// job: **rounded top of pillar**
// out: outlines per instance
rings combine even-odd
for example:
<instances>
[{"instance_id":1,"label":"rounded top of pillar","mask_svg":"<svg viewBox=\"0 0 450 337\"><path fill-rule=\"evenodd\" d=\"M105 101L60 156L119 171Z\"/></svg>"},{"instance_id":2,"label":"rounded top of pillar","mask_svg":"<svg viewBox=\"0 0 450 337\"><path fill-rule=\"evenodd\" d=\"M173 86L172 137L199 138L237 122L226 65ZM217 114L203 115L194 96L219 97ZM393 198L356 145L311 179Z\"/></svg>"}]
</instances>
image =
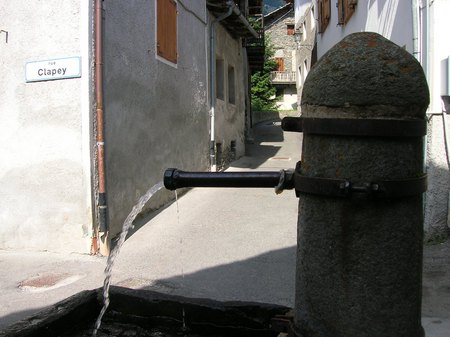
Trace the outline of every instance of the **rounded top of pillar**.
<instances>
[{"instance_id":1,"label":"rounded top of pillar","mask_svg":"<svg viewBox=\"0 0 450 337\"><path fill-rule=\"evenodd\" d=\"M423 115L429 103L429 92L427 82L422 67L414 57L404 49L376 33L363 32L349 35L334 46L314 65L306 79L302 95L302 105L311 105L331 107L370 106L390 106L394 108L399 107L405 111L413 108L409 117L418 117Z\"/></svg>"}]
</instances>

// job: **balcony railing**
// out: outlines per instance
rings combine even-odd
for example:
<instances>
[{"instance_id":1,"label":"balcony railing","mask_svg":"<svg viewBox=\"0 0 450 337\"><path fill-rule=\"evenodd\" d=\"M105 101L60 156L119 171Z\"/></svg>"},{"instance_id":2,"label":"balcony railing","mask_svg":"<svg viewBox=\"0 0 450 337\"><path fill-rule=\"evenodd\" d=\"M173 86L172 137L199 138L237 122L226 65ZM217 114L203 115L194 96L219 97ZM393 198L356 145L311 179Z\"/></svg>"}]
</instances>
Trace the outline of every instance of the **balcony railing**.
<instances>
[{"instance_id":1,"label":"balcony railing","mask_svg":"<svg viewBox=\"0 0 450 337\"><path fill-rule=\"evenodd\" d=\"M295 72L279 71L272 71L271 74L270 78L272 83L275 84L292 84L296 82L296 74Z\"/></svg>"},{"instance_id":2,"label":"balcony railing","mask_svg":"<svg viewBox=\"0 0 450 337\"><path fill-rule=\"evenodd\" d=\"M243 46L246 47L264 47L265 43L264 36L264 29L256 29L258 36L257 38L253 37L244 39L243 42Z\"/></svg>"}]
</instances>

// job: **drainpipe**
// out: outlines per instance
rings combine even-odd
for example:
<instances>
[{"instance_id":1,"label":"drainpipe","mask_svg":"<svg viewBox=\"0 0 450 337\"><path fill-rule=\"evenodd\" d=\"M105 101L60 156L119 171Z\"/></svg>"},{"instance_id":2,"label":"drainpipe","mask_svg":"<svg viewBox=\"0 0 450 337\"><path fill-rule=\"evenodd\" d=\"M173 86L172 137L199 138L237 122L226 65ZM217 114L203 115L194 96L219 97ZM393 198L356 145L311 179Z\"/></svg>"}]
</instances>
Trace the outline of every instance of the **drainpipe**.
<instances>
[{"instance_id":1,"label":"drainpipe","mask_svg":"<svg viewBox=\"0 0 450 337\"><path fill-rule=\"evenodd\" d=\"M215 87L216 85L216 73L215 50L215 25L221 21L225 19L231 15L235 6L234 1L228 1L227 4L229 7L227 12L212 21L210 25L210 91L210 153L210 161L211 171L216 171L216 165L215 142L215 117L216 95Z\"/></svg>"},{"instance_id":2,"label":"drainpipe","mask_svg":"<svg viewBox=\"0 0 450 337\"><path fill-rule=\"evenodd\" d=\"M412 0L412 22L413 44L413 55L420 63L421 57L421 51L419 37L419 26L418 22L419 18L419 11L418 0Z\"/></svg>"},{"instance_id":3,"label":"drainpipe","mask_svg":"<svg viewBox=\"0 0 450 337\"><path fill-rule=\"evenodd\" d=\"M425 65L425 69L426 77L430 86L432 85L430 77L430 47L430 34L429 30L430 20L429 8L430 4L429 5L429 0L425 0L425 11L426 21L424 26L425 32L425 61L426 61ZM431 97L431 102L433 102L433 97Z\"/></svg>"},{"instance_id":4,"label":"drainpipe","mask_svg":"<svg viewBox=\"0 0 450 337\"><path fill-rule=\"evenodd\" d=\"M97 169L98 193L98 204L97 208L98 222L98 227L94 231L94 236L92 244L91 253L96 253L100 250L101 255L108 255L109 252L107 240L108 233L107 212L106 191L105 168L104 141L104 122L103 99L103 41L102 37L103 29L102 6L102 0L95 0L95 20L94 24L95 28L95 82L96 104L96 136L97 158ZM98 245L100 242L100 248Z\"/></svg>"}]
</instances>

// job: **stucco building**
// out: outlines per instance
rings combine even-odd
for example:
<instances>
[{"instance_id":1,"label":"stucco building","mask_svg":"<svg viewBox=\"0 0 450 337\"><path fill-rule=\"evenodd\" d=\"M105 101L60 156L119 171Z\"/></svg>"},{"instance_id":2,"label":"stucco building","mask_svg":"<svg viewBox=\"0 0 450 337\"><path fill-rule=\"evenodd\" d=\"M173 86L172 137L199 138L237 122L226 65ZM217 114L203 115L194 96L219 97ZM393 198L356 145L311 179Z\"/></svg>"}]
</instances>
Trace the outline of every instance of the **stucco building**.
<instances>
[{"instance_id":1,"label":"stucco building","mask_svg":"<svg viewBox=\"0 0 450 337\"><path fill-rule=\"evenodd\" d=\"M264 16L265 33L274 51L274 57L277 65L277 69L271 73L271 82L276 87L278 100L277 104L280 110L297 110L296 71L297 66L296 59L296 51L297 45L294 36L294 28L295 24L294 17L294 8L292 3L287 3L286 5Z\"/></svg>"},{"instance_id":2,"label":"stucco building","mask_svg":"<svg viewBox=\"0 0 450 337\"><path fill-rule=\"evenodd\" d=\"M223 0L148 0L141 1L97 0L40 1L35 0L15 2L0 0L0 40L2 80L0 84L0 129L2 161L0 165L0 249L22 249L95 253L100 249L104 255L108 253L110 240L120 232L122 223L139 197L160 180L166 167L178 167L188 170L207 170L216 167L218 143L223 154L231 151L236 158L244 153L244 138L248 109L247 97L249 64L242 39L259 36L248 23L247 16L262 10L261 0L244 0L234 3ZM145 209L157 208L174 196L164 190Z\"/></svg>"},{"instance_id":3,"label":"stucco building","mask_svg":"<svg viewBox=\"0 0 450 337\"><path fill-rule=\"evenodd\" d=\"M302 31L306 37L300 44L297 56L298 64L302 65L308 57L303 51L308 46L315 46L311 55L312 59L322 57L332 46L351 33L365 31L378 33L405 49L419 60L426 75L430 91L430 105L427 112L428 128L425 166L428 176L428 189L424 206L426 239L432 241L438 241L447 238L449 234L448 222L450 177L449 172L449 131L448 111L450 90L449 81L449 66L450 46L446 35L450 30L450 24L446 15L450 10L450 2L444 0L428 1L424 0L396 1L379 0L375 1L340 0L335 1L327 0L295 0L296 29ZM306 75L312 62L307 62L300 72ZM302 81L298 81L299 96L301 97Z\"/></svg>"}]
</instances>

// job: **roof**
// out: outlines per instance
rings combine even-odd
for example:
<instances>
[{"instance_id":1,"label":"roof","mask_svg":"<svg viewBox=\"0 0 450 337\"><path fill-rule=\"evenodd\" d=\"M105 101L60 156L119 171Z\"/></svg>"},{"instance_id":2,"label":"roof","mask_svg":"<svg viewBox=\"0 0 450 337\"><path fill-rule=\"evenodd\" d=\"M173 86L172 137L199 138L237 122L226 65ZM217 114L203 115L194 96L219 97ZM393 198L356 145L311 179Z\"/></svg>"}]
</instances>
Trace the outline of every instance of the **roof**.
<instances>
[{"instance_id":1,"label":"roof","mask_svg":"<svg viewBox=\"0 0 450 337\"><path fill-rule=\"evenodd\" d=\"M221 21L221 23L234 38L243 38L258 37L257 33L250 25L242 12L241 14L237 5L235 8L231 14L231 15ZM207 0L207 9L217 18L225 14L229 11L229 7L227 4L228 0Z\"/></svg>"},{"instance_id":2,"label":"roof","mask_svg":"<svg viewBox=\"0 0 450 337\"><path fill-rule=\"evenodd\" d=\"M293 10L293 6L292 3L289 3L284 6L277 9L269 13L264 16L264 23L266 28L268 28L275 23L280 19L289 13Z\"/></svg>"}]
</instances>

